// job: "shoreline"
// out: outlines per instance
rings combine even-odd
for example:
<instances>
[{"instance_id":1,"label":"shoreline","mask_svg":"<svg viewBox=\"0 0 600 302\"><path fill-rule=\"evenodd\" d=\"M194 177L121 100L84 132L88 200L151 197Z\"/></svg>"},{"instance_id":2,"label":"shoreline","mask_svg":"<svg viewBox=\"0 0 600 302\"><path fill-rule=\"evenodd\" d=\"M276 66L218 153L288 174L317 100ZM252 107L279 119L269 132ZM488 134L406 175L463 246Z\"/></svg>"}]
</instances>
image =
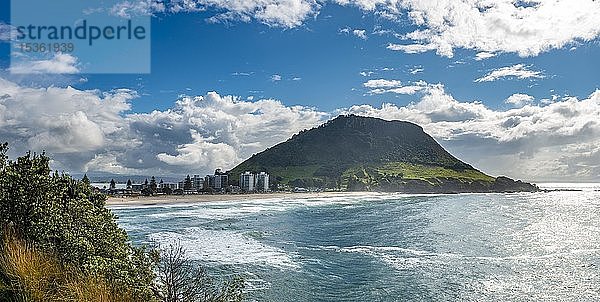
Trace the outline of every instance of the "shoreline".
<instances>
[{"instance_id":1,"label":"shoreline","mask_svg":"<svg viewBox=\"0 0 600 302\"><path fill-rule=\"evenodd\" d=\"M304 193L282 192L274 193L240 194L216 194L212 195L208 194L188 195L169 195L149 196L127 197L109 197L106 201L105 205L110 207L115 206L145 206L160 205L189 204L207 202L240 201L257 200L277 198L285 199L331 197L340 197L355 196L373 194L379 194L376 192L312 192Z\"/></svg>"},{"instance_id":2,"label":"shoreline","mask_svg":"<svg viewBox=\"0 0 600 302\"><path fill-rule=\"evenodd\" d=\"M132 197L130 196L122 197L108 197L104 206L111 207L144 206L169 205L182 205L209 202L244 201L270 199L278 198L283 200L290 199L304 199L313 198L336 197L362 196L386 194L429 195L441 195L436 193L429 193L415 194L396 192L358 191L350 192L308 192L304 193L286 192L261 193L247 194L223 194L173 195L143 196ZM563 188L542 188L538 193L567 192L576 192L591 191L600 192L599 189ZM497 194L495 193L462 193L465 194Z\"/></svg>"}]
</instances>

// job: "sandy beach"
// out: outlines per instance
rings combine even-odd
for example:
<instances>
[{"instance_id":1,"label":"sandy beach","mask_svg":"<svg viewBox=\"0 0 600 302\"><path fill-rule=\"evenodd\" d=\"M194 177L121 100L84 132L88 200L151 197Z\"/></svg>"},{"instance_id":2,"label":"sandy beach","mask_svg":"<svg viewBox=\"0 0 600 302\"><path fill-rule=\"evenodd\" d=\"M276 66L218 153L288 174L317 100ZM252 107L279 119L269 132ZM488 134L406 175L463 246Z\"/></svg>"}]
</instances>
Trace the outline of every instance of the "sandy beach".
<instances>
[{"instance_id":1,"label":"sandy beach","mask_svg":"<svg viewBox=\"0 0 600 302\"><path fill-rule=\"evenodd\" d=\"M280 192L276 193L256 194L231 194L199 195L168 195L129 197L109 197L106 203L107 206L120 206L161 205L178 204L223 201L253 200L279 198L288 199L328 197L353 196L368 194L373 194L373 192L333 192L305 193Z\"/></svg>"}]
</instances>

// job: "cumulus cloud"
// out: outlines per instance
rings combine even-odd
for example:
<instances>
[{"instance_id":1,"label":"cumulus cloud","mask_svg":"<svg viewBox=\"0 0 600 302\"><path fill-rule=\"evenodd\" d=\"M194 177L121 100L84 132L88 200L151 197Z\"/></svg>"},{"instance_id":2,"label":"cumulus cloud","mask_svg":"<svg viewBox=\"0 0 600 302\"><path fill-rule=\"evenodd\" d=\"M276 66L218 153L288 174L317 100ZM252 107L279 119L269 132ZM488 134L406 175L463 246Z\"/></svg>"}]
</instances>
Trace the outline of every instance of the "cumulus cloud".
<instances>
[{"instance_id":1,"label":"cumulus cloud","mask_svg":"<svg viewBox=\"0 0 600 302\"><path fill-rule=\"evenodd\" d=\"M138 0L136 1L125 1L117 3L109 9L110 14L124 18L131 18L135 16L147 16L152 15L157 12L164 12L166 8L163 1L155 0Z\"/></svg>"},{"instance_id":2,"label":"cumulus cloud","mask_svg":"<svg viewBox=\"0 0 600 302\"><path fill-rule=\"evenodd\" d=\"M250 156L287 139L299 131L316 126L340 114L355 114L378 117L390 120L405 120L417 123L455 155L488 173L532 180L599 180L600 132L600 91L596 91L586 98L580 99L574 97L560 98L549 104L533 104L527 95L515 96L529 104L504 110L491 108L478 101L459 101L446 92L444 85L421 82L405 84L397 80L381 79L366 83L365 88L390 90L413 86L419 89L413 96L414 101L404 106L386 103L379 107L360 105L328 112L301 106L287 106L276 100L245 101L235 96L222 96L213 91L202 96L186 96L177 100L172 108L145 113L130 113L130 101L138 96L134 91L121 89L108 92L78 90L70 87L30 88L0 79L0 137L10 142L12 156L30 150L37 151L46 150L54 159L54 168L75 172L88 171L133 174L179 175L190 173L206 173L217 168L229 169Z\"/></svg>"},{"instance_id":3,"label":"cumulus cloud","mask_svg":"<svg viewBox=\"0 0 600 302\"><path fill-rule=\"evenodd\" d=\"M371 94L382 94L386 93L407 94L411 95L421 91L431 86L431 85L423 81L412 82L408 85L404 85L401 81L397 80L375 79L363 83L363 86L370 89L369 92Z\"/></svg>"},{"instance_id":4,"label":"cumulus cloud","mask_svg":"<svg viewBox=\"0 0 600 302\"><path fill-rule=\"evenodd\" d=\"M517 93L512 95L505 100L505 103L515 105L513 106L521 107L527 104L533 103L534 97L526 94L523 94Z\"/></svg>"},{"instance_id":5,"label":"cumulus cloud","mask_svg":"<svg viewBox=\"0 0 600 302\"><path fill-rule=\"evenodd\" d=\"M56 53L52 58L44 60L37 60L21 57L19 61L13 63L9 69L10 73L21 74L71 74L80 72L78 61L78 59L70 54Z\"/></svg>"},{"instance_id":6,"label":"cumulus cloud","mask_svg":"<svg viewBox=\"0 0 600 302\"><path fill-rule=\"evenodd\" d=\"M353 35L354 35L359 38L365 40L367 39L366 30L356 29L355 29L352 31Z\"/></svg>"},{"instance_id":7,"label":"cumulus cloud","mask_svg":"<svg viewBox=\"0 0 600 302\"><path fill-rule=\"evenodd\" d=\"M479 61L494 57L497 56L493 53L485 52L478 52L475 57L475 60L478 61Z\"/></svg>"},{"instance_id":8,"label":"cumulus cloud","mask_svg":"<svg viewBox=\"0 0 600 302\"><path fill-rule=\"evenodd\" d=\"M541 71L537 71L529 69L532 66L526 66L522 64L516 64L516 65L504 67L493 70L484 76L475 80L474 82L489 82L494 81L505 78L515 78L519 79L538 78L543 78L545 77Z\"/></svg>"},{"instance_id":9,"label":"cumulus cloud","mask_svg":"<svg viewBox=\"0 0 600 302\"><path fill-rule=\"evenodd\" d=\"M574 43L590 41L600 37L600 5L594 0L551 1L541 0L516 1L512 0L483 1L465 0L448 0L434 1L412 0L332 0L328 1L308 0L175 0L167 1L145 0L126 0L112 8L114 14L126 16L136 13L169 12L183 12L210 11L209 20L215 22L228 22L232 21L249 22L254 20L270 26L289 28L301 26L308 19L317 15L324 4L331 2L347 6L353 6L379 17L395 20L406 18L418 29L398 35L406 43L393 43L388 45L388 49L414 53L419 53L434 50L440 55L452 57L456 48L470 49L479 51L478 59L484 59L497 52L515 53L521 56L536 56L543 52L568 46ZM367 37L360 32L355 32L358 37Z\"/></svg>"},{"instance_id":10,"label":"cumulus cloud","mask_svg":"<svg viewBox=\"0 0 600 302\"><path fill-rule=\"evenodd\" d=\"M97 152L104 152L107 147L111 149L117 147L134 146L131 141L123 138L123 132L127 127L120 114L130 109L128 101L138 96L135 92L128 90L117 90L106 93L101 93L97 91L81 91L70 87L64 88L51 87L47 88L33 88L23 87L0 78L0 137L10 142L14 151L21 153L29 149L39 151L45 150L55 155L57 161L65 160L65 166L58 166L78 171Z\"/></svg>"},{"instance_id":11,"label":"cumulus cloud","mask_svg":"<svg viewBox=\"0 0 600 302\"><path fill-rule=\"evenodd\" d=\"M483 59L496 52L507 52L516 53L521 56L535 56L546 51L559 48L578 42L596 39L600 34L600 20L596 17L600 12L600 6L595 0L549 1L538 0L524 1L505 0L491 1L454 0L433 1L411 0L332 0L332 2L342 5L354 6L380 17L397 20L405 16L419 29L399 36L409 43L397 44L389 44L388 49L416 53L434 50L440 55L452 57L455 48L473 49L481 52L475 59ZM247 22L254 20L268 25L289 28L300 26L309 18L317 15L325 1L309 0L172 0L167 2L152 0L134 0L121 2L111 9L114 14L124 16L135 14L150 14L154 12L190 12L211 10L215 12L209 20L216 22L240 21ZM359 38L367 37L360 32L354 32Z\"/></svg>"},{"instance_id":12,"label":"cumulus cloud","mask_svg":"<svg viewBox=\"0 0 600 302\"><path fill-rule=\"evenodd\" d=\"M364 87L371 88L386 88L397 87L402 86L402 82L398 80L375 79L374 79L373 80L369 80L363 84Z\"/></svg>"},{"instance_id":13,"label":"cumulus cloud","mask_svg":"<svg viewBox=\"0 0 600 302\"><path fill-rule=\"evenodd\" d=\"M18 155L30 150L38 152L45 150L54 158L54 168L68 171L81 172L89 171L126 174L158 173L165 175L177 175L188 172L203 173L219 168L231 168L250 156L287 139L299 131L318 125L329 117L328 113L301 106L286 106L275 100L243 101L239 98L231 96L221 96L213 92L202 96L180 98L171 109L146 113L128 113L131 100L138 96L132 90L117 90L105 93L97 91L83 91L69 87L27 88L0 78L0 138L11 143L11 155Z\"/></svg>"},{"instance_id":14,"label":"cumulus cloud","mask_svg":"<svg viewBox=\"0 0 600 302\"><path fill-rule=\"evenodd\" d=\"M414 53L436 50L439 55L452 57L456 48L471 49L487 53L500 52L516 53L521 56L534 56L552 49L557 49L576 42L593 40L600 35L600 20L596 17L600 12L600 5L595 0L549 1L540 0L522 1L507 0L489 1L455 0L429 1L415 0L337 0L338 4L355 6L367 12L380 12L400 16L404 12L418 29L402 35L403 40L411 41L410 45L390 45L390 49Z\"/></svg>"},{"instance_id":15,"label":"cumulus cloud","mask_svg":"<svg viewBox=\"0 0 600 302\"><path fill-rule=\"evenodd\" d=\"M411 54L421 53L436 49L437 47L433 44L396 44L390 43L386 48L395 51L401 51L406 53Z\"/></svg>"},{"instance_id":16,"label":"cumulus cloud","mask_svg":"<svg viewBox=\"0 0 600 302\"><path fill-rule=\"evenodd\" d=\"M149 15L155 13L171 12L170 13L207 11L210 10L213 14L208 20L212 22L228 22L232 21L249 22L255 20L269 26L274 26L287 28L291 28L299 26L308 18L317 14L321 6L318 1L314 0L174 0L168 1L146 0L124 1L114 5L111 9L112 14L124 17L128 17L132 15Z\"/></svg>"}]
</instances>

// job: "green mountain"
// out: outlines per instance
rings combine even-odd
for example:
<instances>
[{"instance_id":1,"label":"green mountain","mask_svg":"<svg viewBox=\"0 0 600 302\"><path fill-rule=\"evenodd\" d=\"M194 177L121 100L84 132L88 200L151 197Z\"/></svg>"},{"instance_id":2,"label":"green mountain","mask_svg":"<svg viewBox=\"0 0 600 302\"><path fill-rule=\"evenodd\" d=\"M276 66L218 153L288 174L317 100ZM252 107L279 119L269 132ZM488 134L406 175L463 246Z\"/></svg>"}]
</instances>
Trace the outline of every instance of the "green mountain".
<instances>
[{"instance_id":1,"label":"green mountain","mask_svg":"<svg viewBox=\"0 0 600 302\"><path fill-rule=\"evenodd\" d=\"M386 121L382 119L350 115L338 117L316 128L303 131L286 141L253 156L228 172L232 181L237 183L240 173L247 171L257 172L265 171L270 174L272 184L280 188L287 187L323 188L354 191L374 190L419 193L478 192L514 191L535 191L537 187L502 177L496 179L481 172L451 155L419 126L412 123L400 121Z\"/></svg>"}]
</instances>

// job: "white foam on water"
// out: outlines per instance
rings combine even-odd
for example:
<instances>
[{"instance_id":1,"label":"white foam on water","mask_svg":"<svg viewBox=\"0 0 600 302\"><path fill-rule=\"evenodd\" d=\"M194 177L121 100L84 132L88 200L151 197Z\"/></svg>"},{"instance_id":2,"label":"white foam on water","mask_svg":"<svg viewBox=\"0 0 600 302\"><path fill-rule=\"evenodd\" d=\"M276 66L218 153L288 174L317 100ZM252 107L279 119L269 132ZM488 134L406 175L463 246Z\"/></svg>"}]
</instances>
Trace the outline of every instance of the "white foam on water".
<instances>
[{"instance_id":1,"label":"white foam on water","mask_svg":"<svg viewBox=\"0 0 600 302\"><path fill-rule=\"evenodd\" d=\"M306 249L332 251L343 253L358 253L371 256L380 260L388 264L397 269L411 269L418 266L429 265L443 265L450 260L469 261L473 260L498 262L513 261L545 261L550 258L567 257L576 257L583 254L588 254L599 253L600 249L576 249L568 251L555 253L536 255L524 254L508 256L472 256L455 253L442 253L391 246L377 246L361 245L357 246L340 247L338 246L320 246L306 247Z\"/></svg>"},{"instance_id":2,"label":"white foam on water","mask_svg":"<svg viewBox=\"0 0 600 302\"><path fill-rule=\"evenodd\" d=\"M232 265L243 264L253 264L273 266L282 269L298 269L300 265L296 264L290 255L281 249L269 246L241 233L225 230L218 231L214 230L207 230L193 227L183 230L183 233L169 232L162 232L150 234L148 238L162 246L167 246L170 244L178 243L186 250L186 254L193 260L197 260L215 262L221 264L228 264Z\"/></svg>"},{"instance_id":3,"label":"white foam on water","mask_svg":"<svg viewBox=\"0 0 600 302\"><path fill-rule=\"evenodd\" d=\"M250 291L259 291L266 290L270 288L271 288L271 282L265 280L260 278L254 274L250 272L246 272L245 274L249 276L244 278L245 285L245 289L243 290Z\"/></svg>"},{"instance_id":4,"label":"white foam on water","mask_svg":"<svg viewBox=\"0 0 600 302\"><path fill-rule=\"evenodd\" d=\"M183 205L171 206L169 211L165 211L160 213L148 214L147 217L156 219L171 218L185 218L214 219L218 220L245 217L262 213L271 213L287 211L292 209L304 207L317 207L331 205L351 205L363 202L376 201L388 199L398 199L398 194L392 194L372 193L373 194L325 197L299 198L293 198L286 197L282 198L262 199L234 201L227 201L207 202L191 204L187 206Z\"/></svg>"}]
</instances>

